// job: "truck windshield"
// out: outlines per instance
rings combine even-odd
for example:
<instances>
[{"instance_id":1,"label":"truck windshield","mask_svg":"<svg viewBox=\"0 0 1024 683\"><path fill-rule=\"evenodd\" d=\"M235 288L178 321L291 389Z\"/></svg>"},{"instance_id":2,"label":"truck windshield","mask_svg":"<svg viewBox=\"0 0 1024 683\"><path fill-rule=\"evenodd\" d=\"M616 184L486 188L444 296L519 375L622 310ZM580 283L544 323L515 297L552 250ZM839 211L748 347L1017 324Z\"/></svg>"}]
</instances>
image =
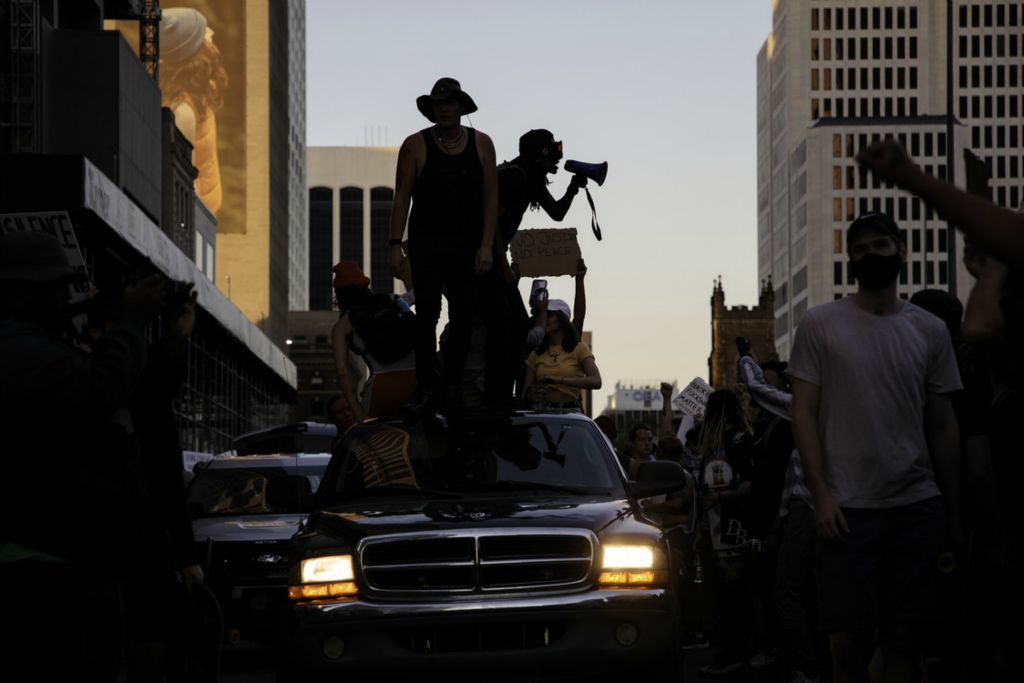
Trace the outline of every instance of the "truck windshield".
<instances>
[{"instance_id":1,"label":"truck windshield","mask_svg":"<svg viewBox=\"0 0 1024 683\"><path fill-rule=\"evenodd\" d=\"M335 499L374 495L373 489L386 488L398 495L404 489L411 495L437 495L521 492L565 495L605 496L621 492L621 484L613 466L613 455L591 424L578 420L564 421L557 418L524 416L520 418L481 418L450 421L431 419L408 423L371 424L351 431L332 460L321 491L326 498Z\"/></svg>"},{"instance_id":2,"label":"truck windshield","mask_svg":"<svg viewBox=\"0 0 1024 683\"><path fill-rule=\"evenodd\" d=\"M192 518L226 515L280 514L307 512L311 507L314 492L319 484L324 471L324 467L243 467L217 468L215 463L200 472L189 488L188 505Z\"/></svg>"}]
</instances>

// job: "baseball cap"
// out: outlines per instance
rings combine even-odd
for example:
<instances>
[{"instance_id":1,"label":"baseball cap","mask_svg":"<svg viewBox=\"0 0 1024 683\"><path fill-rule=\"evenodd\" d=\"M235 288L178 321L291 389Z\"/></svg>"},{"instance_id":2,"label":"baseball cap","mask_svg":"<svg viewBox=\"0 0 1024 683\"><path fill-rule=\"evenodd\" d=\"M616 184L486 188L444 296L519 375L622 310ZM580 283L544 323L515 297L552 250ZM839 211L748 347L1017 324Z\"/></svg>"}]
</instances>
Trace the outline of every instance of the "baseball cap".
<instances>
[{"instance_id":1,"label":"baseball cap","mask_svg":"<svg viewBox=\"0 0 1024 683\"><path fill-rule=\"evenodd\" d=\"M848 246L854 238L857 232L867 228L872 228L892 237L897 244L903 244L904 240L897 224L892 217L887 214L878 212L864 213L851 223L847 231L846 241Z\"/></svg>"},{"instance_id":2,"label":"baseball cap","mask_svg":"<svg viewBox=\"0 0 1024 683\"><path fill-rule=\"evenodd\" d=\"M548 301L547 312L552 313L556 312L561 313L567 318L571 320L572 314L571 309L567 303L563 300L557 299L552 299Z\"/></svg>"}]
</instances>

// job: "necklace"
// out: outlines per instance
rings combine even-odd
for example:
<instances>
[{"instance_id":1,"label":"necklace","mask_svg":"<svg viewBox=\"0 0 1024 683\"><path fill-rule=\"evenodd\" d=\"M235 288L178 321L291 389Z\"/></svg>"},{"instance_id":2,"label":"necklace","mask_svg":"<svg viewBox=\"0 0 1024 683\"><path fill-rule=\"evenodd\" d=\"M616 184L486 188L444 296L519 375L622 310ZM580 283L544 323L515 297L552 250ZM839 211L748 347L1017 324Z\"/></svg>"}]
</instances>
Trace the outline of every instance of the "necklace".
<instances>
[{"instance_id":1,"label":"necklace","mask_svg":"<svg viewBox=\"0 0 1024 683\"><path fill-rule=\"evenodd\" d=\"M465 135L465 129L460 126L460 129L458 135L451 139L447 139L440 135L436 136L438 141L445 150L450 151L456 149L461 143Z\"/></svg>"}]
</instances>

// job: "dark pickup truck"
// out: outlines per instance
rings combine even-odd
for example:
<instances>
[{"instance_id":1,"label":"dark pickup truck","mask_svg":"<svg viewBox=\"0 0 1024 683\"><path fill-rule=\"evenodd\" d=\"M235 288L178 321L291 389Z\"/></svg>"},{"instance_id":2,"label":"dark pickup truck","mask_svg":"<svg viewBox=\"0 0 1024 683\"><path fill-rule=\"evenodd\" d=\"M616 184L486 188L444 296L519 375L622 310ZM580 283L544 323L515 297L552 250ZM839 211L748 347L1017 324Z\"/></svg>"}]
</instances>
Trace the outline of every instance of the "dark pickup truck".
<instances>
[{"instance_id":1,"label":"dark pickup truck","mask_svg":"<svg viewBox=\"0 0 1024 683\"><path fill-rule=\"evenodd\" d=\"M668 541L660 529L642 516L637 500L687 487L687 476L676 462L651 462L642 466L635 483L627 480L609 442L589 419L579 415L518 413L512 416L370 422L350 430L336 449L317 494L313 513L292 540L289 555L289 605L282 625L278 680L396 680L413 674L456 680L535 680L594 679L621 674L678 678L682 671L678 648L678 602Z\"/></svg>"}]
</instances>

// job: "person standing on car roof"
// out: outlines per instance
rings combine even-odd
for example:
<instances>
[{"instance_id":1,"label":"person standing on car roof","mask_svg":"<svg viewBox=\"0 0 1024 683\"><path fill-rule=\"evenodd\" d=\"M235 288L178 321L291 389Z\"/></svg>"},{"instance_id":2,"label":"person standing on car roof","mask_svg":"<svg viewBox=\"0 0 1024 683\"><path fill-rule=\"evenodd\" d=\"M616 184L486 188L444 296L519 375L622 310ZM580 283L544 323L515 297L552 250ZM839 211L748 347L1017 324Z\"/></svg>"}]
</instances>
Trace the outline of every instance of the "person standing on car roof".
<instances>
[{"instance_id":1,"label":"person standing on car roof","mask_svg":"<svg viewBox=\"0 0 1024 683\"><path fill-rule=\"evenodd\" d=\"M494 289L487 282L492 267L497 215L497 182L494 144L486 134L461 125L461 116L477 111L476 104L454 78L440 78L429 93L416 99L417 108L434 125L407 137L399 150L392 217L391 264L396 277L404 264L403 237L408 219L408 244L413 283L418 303L414 339L419 400L413 407L415 412L432 413L443 399L446 408L461 408L461 384L474 316L480 313L488 330L487 396L492 404L503 402L503 380L502 350L508 306L503 299L480 301ZM443 379L438 374L436 326L440 315L442 293L447 300L451 333L446 349Z\"/></svg>"},{"instance_id":2,"label":"person standing on car roof","mask_svg":"<svg viewBox=\"0 0 1024 683\"><path fill-rule=\"evenodd\" d=\"M520 228L527 209L542 209L554 221L561 222L567 214L576 195L588 183L585 176L574 174L565 193L558 201L550 193L548 176L557 173L563 154L561 141L556 141L552 133L544 129L533 129L522 135L518 142L519 156L498 166L498 238L495 243L495 270L498 276L494 281L508 302L512 333L508 337L508 356L514 379L523 382L523 361L542 341L546 320L547 292L527 310L518 287L520 276L516 264L509 265L507 254L511 241ZM573 307L577 336L582 336L586 305L584 285L586 266L580 258L575 276L576 296Z\"/></svg>"},{"instance_id":3,"label":"person standing on car roof","mask_svg":"<svg viewBox=\"0 0 1024 683\"><path fill-rule=\"evenodd\" d=\"M166 279L154 275L125 290L122 300L124 317L86 354L67 337L72 325L68 317L69 282L81 276L72 269L58 240L46 234L24 232L0 236L0 448L6 456L0 486L0 604L0 654L7 668L41 680L113 681L117 675L122 616L119 596L122 584L134 569L134 541L140 530L136 511L144 499L124 448L127 434L119 413L135 391L146 360L145 327L164 306ZM55 651L55 623L66 634ZM54 405L62 407L59 426L52 421Z\"/></svg>"}]
</instances>

